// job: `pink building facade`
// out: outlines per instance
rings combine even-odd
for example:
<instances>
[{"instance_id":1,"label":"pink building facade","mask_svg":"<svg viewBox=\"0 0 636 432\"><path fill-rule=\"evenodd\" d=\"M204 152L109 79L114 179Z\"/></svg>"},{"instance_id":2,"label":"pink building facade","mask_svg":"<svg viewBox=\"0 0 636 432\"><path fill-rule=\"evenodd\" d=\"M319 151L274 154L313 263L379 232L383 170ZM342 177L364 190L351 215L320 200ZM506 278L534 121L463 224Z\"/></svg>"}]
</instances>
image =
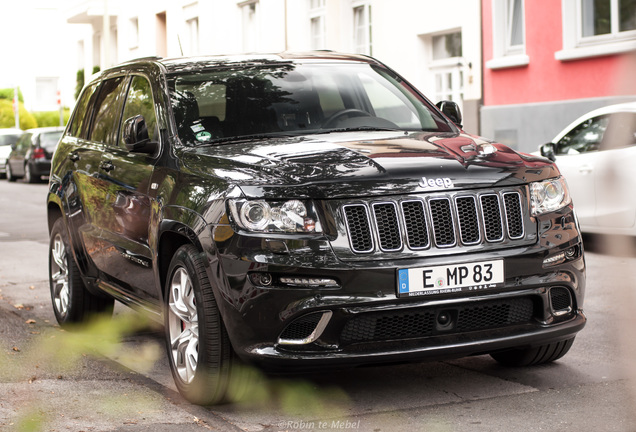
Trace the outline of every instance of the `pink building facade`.
<instances>
[{"instance_id":1,"label":"pink building facade","mask_svg":"<svg viewBox=\"0 0 636 432\"><path fill-rule=\"evenodd\" d=\"M483 41L483 106L481 112L481 134L512 146L523 151L535 151L539 145L551 140L560 130L582 114L597 107L636 99L636 0L482 0Z\"/></svg>"}]
</instances>

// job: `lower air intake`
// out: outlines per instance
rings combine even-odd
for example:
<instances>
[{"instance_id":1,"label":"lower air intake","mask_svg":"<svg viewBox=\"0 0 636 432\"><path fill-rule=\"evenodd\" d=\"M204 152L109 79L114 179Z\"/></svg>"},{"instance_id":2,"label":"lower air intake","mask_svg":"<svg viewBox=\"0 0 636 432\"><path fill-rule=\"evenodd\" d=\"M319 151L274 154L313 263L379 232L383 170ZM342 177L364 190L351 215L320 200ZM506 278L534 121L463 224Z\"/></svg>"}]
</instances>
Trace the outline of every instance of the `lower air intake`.
<instances>
[{"instance_id":1,"label":"lower air intake","mask_svg":"<svg viewBox=\"0 0 636 432\"><path fill-rule=\"evenodd\" d=\"M311 343L319 338L332 315L332 312L328 311L312 313L296 319L289 324L284 330L279 337L279 343L286 345L302 345Z\"/></svg>"}]
</instances>

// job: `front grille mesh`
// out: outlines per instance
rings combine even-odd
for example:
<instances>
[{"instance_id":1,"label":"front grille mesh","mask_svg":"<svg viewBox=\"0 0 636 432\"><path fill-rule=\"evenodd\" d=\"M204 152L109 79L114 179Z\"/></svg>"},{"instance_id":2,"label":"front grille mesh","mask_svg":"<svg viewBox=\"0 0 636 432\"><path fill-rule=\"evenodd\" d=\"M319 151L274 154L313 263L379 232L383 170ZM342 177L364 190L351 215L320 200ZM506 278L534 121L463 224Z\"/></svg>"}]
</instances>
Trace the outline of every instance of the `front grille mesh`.
<instances>
[{"instance_id":1,"label":"front grille mesh","mask_svg":"<svg viewBox=\"0 0 636 432\"><path fill-rule=\"evenodd\" d=\"M377 226L379 231L380 246L383 251L399 250L402 246L402 239L400 234L395 205L392 203L381 203L379 204L374 204L373 208Z\"/></svg>"},{"instance_id":2,"label":"front grille mesh","mask_svg":"<svg viewBox=\"0 0 636 432\"><path fill-rule=\"evenodd\" d=\"M362 314L349 320L341 332L341 342L346 343L353 343L409 339L462 332L475 331L529 323L533 320L534 312L534 302L529 296L502 300L486 301L475 304L457 305L453 307L411 309L382 312L371 312ZM454 317L453 325L447 326L438 326L437 317L440 311Z\"/></svg>"},{"instance_id":3,"label":"front grille mesh","mask_svg":"<svg viewBox=\"0 0 636 432\"><path fill-rule=\"evenodd\" d=\"M498 196L493 194L494 195L485 195L481 197L482 210L484 221L486 239L491 242L498 241L503 239L503 226L501 217L501 213Z\"/></svg>"},{"instance_id":4,"label":"front grille mesh","mask_svg":"<svg viewBox=\"0 0 636 432\"><path fill-rule=\"evenodd\" d=\"M290 340L300 340L308 338L315 330L322 317L322 313L313 313L297 319L287 326L280 336L281 339Z\"/></svg>"},{"instance_id":5,"label":"front grille mesh","mask_svg":"<svg viewBox=\"0 0 636 432\"><path fill-rule=\"evenodd\" d=\"M464 194L454 197L438 196L413 199L353 204L343 206L346 225L352 251L359 254L373 252L379 249L384 252L396 252L404 249L419 250L432 247L449 248L461 245L467 246L488 243L497 243L506 240L517 240L525 238L525 230L521 194L517 191L507 191L502 193ZM369 217L373 214L373 223Z\"/></svg>"},{"instance_id":6,"label":"front grille mesh","mask_svg":"<svg viewBox=\"0 0 636 432\"><path fill-rule=\"evenodd\" d=\"M353 206L347 206L344 208L347 226L349 227L349 232L352 250L359 253L370 252L373 250L373 244L368 215L365 207L360 205Z\"/></svg>"},{"instance_id":7,"label":"front grille mesh","mask_svg":"<svg viewBox=\"0 0 636 432\"><path fill-rule=\"evenodd\" d=\"M416 200L418 201L408 201L402 203L402 208L407 235L408 246L412 249L421 249L426 248L430 245L429 236L424 209L423 201Z\"/></svg>"},{"instance_id":8,"label":"front grille mesh","mask_svg":"<svg viewBox=\"0 0 636 432\"><path fill-rule=\"evenodd\" d=\"M429 202L431 212L433 229L436 243L439 247L452 246L455 244L455 232L449 199L434 199Z\"/></svg>"},{"instance_id":9,"label":"front grille mesh","mask_svg":"<svg viewBox=\"0 0 636 432\"><path fill-rule=\"evenodd\" d=\"M570 292L567 288L563 287L555 287L550 289L550 298L552 309L555 311L560 311L567 310L572 308L572 300Z\"/></svg>"}]
</instances>

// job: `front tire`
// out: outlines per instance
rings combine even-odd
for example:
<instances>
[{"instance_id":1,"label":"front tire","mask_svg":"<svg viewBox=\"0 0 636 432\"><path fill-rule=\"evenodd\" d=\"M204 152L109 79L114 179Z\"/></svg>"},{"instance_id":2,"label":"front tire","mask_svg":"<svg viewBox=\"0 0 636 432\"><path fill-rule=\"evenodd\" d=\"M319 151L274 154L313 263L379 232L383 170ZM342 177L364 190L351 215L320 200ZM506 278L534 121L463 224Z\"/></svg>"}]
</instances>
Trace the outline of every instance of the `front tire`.
<instances>
[{"instance_id":1,"label":"front tire","mask_svg":"<svg viewBox=\"0 0 636 432\"><path fill-rule=\"evenodd\" d=\"M514 349L495 353L491 353L491 356L502 365L519 367L536 365L555 361L563 357L569 350L574 342L574 338L547 344L532 348Z\"/></svg>"},{"instance_id":2,"label":"front tire","mask_svg":"<svg viewBox=\"0 0 636 432\"><path fill-rule=\"evenodd\" d=\"M73 257L63 220L60 216L55 222L51 231L49 253L49 278L51 295L55 317L60 326L65 328L72 324L85 323L99 314L111 316L114 304L114 299L94 295L87 290L82 279L78 268Z\"/></svg>"},{"instance_id":3,"label":"front tire","mask_svg":"<svg viewBox=\"0 0 636 432\"><path fill-rule=\"evenodd\" d=\"M165 325L167 348L171 371L176 385L182 395L193 404L209 405L226 401L228 397L231 365L234 356L232 348L218 309L211 285L206 273L204 263L195 247L191 245L184 245L177 250L170 264L165 292Z\"/></svg>"}]
</instances>

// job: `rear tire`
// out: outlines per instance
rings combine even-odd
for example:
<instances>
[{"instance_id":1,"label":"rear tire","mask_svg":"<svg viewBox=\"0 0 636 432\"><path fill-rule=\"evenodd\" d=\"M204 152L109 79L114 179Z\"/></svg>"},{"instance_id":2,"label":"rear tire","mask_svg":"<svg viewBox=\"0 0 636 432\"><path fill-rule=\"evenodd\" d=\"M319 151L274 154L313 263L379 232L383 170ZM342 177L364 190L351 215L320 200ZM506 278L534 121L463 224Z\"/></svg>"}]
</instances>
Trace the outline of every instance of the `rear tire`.
<instances>
[{"instance_id":1,"label":"rear tire","mask_svg":"<svg viewBox=\"0 0 636 432\"><path fill-rule=\"evenodd\" d=\"M213 291L205 270L205 264L194 245L184 245L177 250L169 266L165 292L165 320L166 342L171 371L176 385L182 395L190 402L201 405L210 405L227 401L230 393L230 378L234 354L214 296Z\"/></svg>"},{"instance_id":2,"label":"rear tire","mask_svg":"<svg viewBox=\"0 0 636 432\"><path fill-rule=\"evenodd\" d=\"M34 176L32 172L32 170L29 163L27 162L25 166L25 181L28 183L36 183L40 180L39 176Z\"/></svg>"},{"instance_id":3,"label":"rear tire","mask_svg":"<svg viewBox=\"0 0 636 432\"><path fill-rule=\"evenodd\" d=\"M9 182L14 182L16 181L16 177L13 174L9 163L7 160L6 171L6 177Z\"/></svg>"},{"instance_id":4,"label":"rear tire","mask_svg":"<svg viewBox=\"0 0 636 432\"><path fill-rule=\"evenodd\" d=\"M495 353L491 353L491 357L501 364L507 366L517 366L515 367L530 366L552 362L561 358L568 352L574 342L574 338L543 345L537 347L521 349L513 349Z\"/></svg>"},{"instance_id":5,"label":"rear tire","mask_svg":"<svg viewBox=\"0 0 636 432\"><path fill-rule=\"evenodd\" d=\"M65 328L72 324L84 323L94 318L98 314L111 317L114 304L114 299L95 295L87 291L73 256L63 219L59 217L55 222L51 231L49 253L49 278L51 295L55 317L60 326Z\"/></svg>"}]
</instances>

